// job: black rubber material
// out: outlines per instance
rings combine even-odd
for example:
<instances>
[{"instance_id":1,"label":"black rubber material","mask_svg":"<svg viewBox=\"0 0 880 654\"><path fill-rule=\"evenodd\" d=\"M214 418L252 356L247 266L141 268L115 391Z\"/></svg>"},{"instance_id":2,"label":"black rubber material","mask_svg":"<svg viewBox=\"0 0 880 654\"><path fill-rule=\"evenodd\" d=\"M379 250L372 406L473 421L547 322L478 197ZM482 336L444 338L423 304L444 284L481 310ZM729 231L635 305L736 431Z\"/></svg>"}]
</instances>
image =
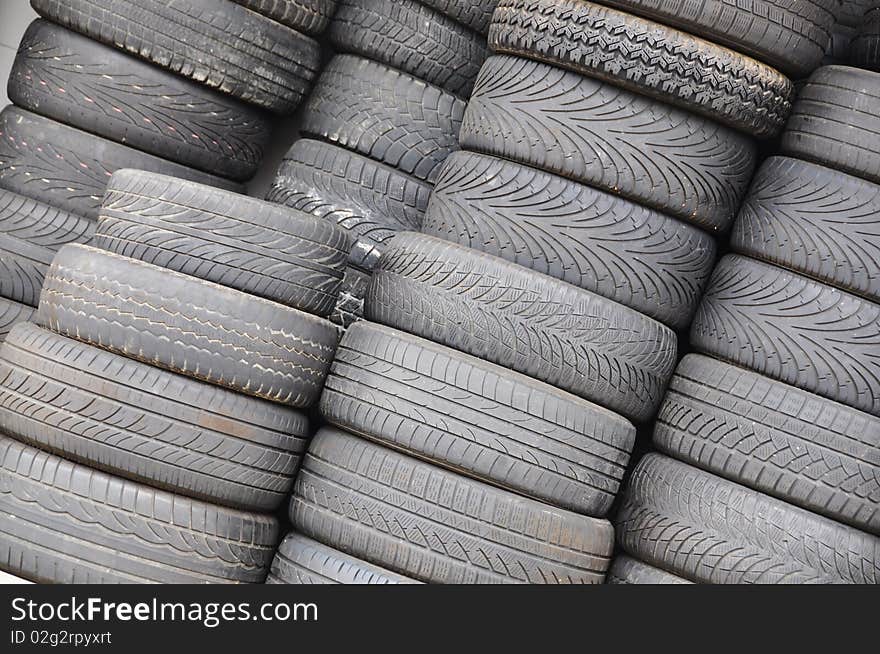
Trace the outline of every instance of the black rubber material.
<instances>
[{"instance_id":1,"label":"black rubber material","mask_svg":"<svg viewBox=\"0 0 880 654\"><path fill-rule=\"evenodd\" d=\"M862 25L864 17L869 10L876 5L877 0L840 0L839 20L842 24L857 27Z\"/></svg>"},{"instance_id":2,"label":"black rubber material","mask_svg":"<svg viewBox=\"0 0 880 654\"><path fill-rule=\"evenodd\" d=\"M350 556L292 531L285 538L280 545L273 561L266 584L343 584L347 585L382 584L419 584L419 582Z\"/></svg>"},{"instance_id":3,"label":"black rubber material","mask_svg":"<svg viewBox=\"0 0 880 654\"><path fill-rule=\"evenodd\" d=\"M277 113L292 113L306 94L320 64L320 47L316 41L230 0L31 0L32 7L42 16L100 42L117 47L176 74Z\"/></svg>"},{"instance_id":4,"label":"black rubber material","mask_svg":"<svg viewBox=\"0 0 880 654\"><path fill-rule=\"evenodd\" d=\"M294 144L281 165L266 199L333 221L351 235L352 246L350 262L365 270L371 270L377 262L385 243L400 230L419 230L431 192L431 186L397 170L333 145L302 138Z\"/></svg>"},{"instance_id":5,"label":"black rubber material","mask_svg":"<svg viewBox=\"0 0 880 654\"><path fill-rule=\"evenodd\" d=\"M754 140L708 119L594 79L539 62L510 56L492 56L484 65L465 115L460 137L462 148L506 158L606 190L715 231L725 230L736 214L754 170L757 152Z\"/></svg>"},{"instance_id":6,"label":"black rubber material","mask_svg":"<svg viewBox=\"0 0 880 654\"><path fill-rule=\"evenodd\" d=\"M349 252L348 237L332 224L314 216L263 201L178 179L139 171L122 170L111 177L101 210L96 242L97 247L219 284L319 315L328 316L335 305Z\"/></svg>"},{"instance_id":7,"label":"black rubber material","mask_svg":"<svg viewBox=\"0 0 880 654\"><path fill-rule=\"evenodd\" d=\"M872 533L880 534L880 419L746 370L699 355L688 355L679 365L657 419L653 443L661 451L673 457L801 507Z\"/></svg>"},{"instance_id":8,"label":"black rubber material","mask_svg":"<svg viewBox=\"0 0 880 654\"><path fill-rule=\"evenodd\" d=\"M35 311L34 307L0 297L0 343L2 343L11 329L20 322L31 320Z\"/></svg>"},{"instance_id":9,"label":"black rubber material","mask_svg":"<svg viewBox=\"0 0 880 654\"><path fill-rule=\"evenodd\" d=\"M880 186L822 166L791 158L773 157L766 161L757 174L731 235L731 245L738 252L788 268L880 303Z\"/></svg>"},{"instance_id":10,"label":"black rubber material","mask_svg":"<svg viewBox=\"0 0 880 654\"><path fill-rule=\"evenodd\" d=\"M236 191L244 190L240 185L87 133L13 106L7 106L0 114L0 188L20 194L69 212L96 219L107 182L112 173L122 168L134 168L178 177Z\"/></svg>"},{"instance_id":11,"label":"black rubber material","mask_svg":"<svg viewBox=\"0 0 880 654\"><path fill-rule=\"evenodd\" d=\"M463 99L469 98L481 65L488 52L485 37L463 26L441 13L415 0L339 0L338 8L328 33L333 46L339 51L353 53L378 61L445 89Z\"/></svg>"},{"instance_id":12,"label":"black rubber material","mask_svg":"<svg viewBox=\"0 0 880 654\"><path fill-rule=\"evenodd\" d=\"M613 549L613 530L609 521L581 516L475 481L337 430L324 429L315 436L296 482L289 515L297 531L347 553L418 580L431 583L602 583Z\"/></svg>"},{"instance_id":13,"label":"black rubber material","mask_svg":"<svg viewBox=\"0 0 880 654\"><path fill-rule=\"evenodd\" d=\"M639 463L632 475L615 523L618 542L631 556L695 582L718 584L842 584L877 584L880 580L880 538L836 522L658 454L648 454Z\"/></svg>"},{"instance_id":14,"label":"black rubber material","mask_svg":"<svg viewBox=\"0 0 880 654\"><path fill-rule=\"evenodd\" d=\"M325 30L336 8L336 0L234 0L235 2L296 30L311 35L319 35Z\"/></svg>"},{"instance_id":15,"label":"black rubber material","mask_svg":"<svg viewBox=\"0 0 880 654\"><path fill-rule=\"evenodd\" d=\"M8 95L16 105L55 120L160 157L221 176L241 181L252 177L260 164L268 144L271 127L268 116L258 109L78 34L43 20L36 20L27 30L19 48L9 80Z\"/></svg>"},{"instance_id":16,"label":"black rubber material","mask_svg":"<svg viewBox=\"0 0 880 654\"><path fill-rule=\"evenodd\" d=\"M777 267L736 255L724 258L716 269L692 327L691 342L696 349L738 364L772 378L875 415L880 414L880 305Z\"/></svg>"},{"instance_id":17,"label":"black rubber material","mask_svg":"<svg viewBox=\"0 0 880 654\"><path fill-rule=\"evenodd\" d=\"M421 2L449 16L458 22L482 34L488 32L493 13L499 0L418 0Z\"/></svg>"},{"instance_id":18,"label":"black rubber material","mask_svg":"<svg viewBox=\"0 0 880 654\"><path fill-rule=\"evenodd\" d=\"M338 55L331 60L320 77L304 109L303 121L300 130L303 134L334 143L386 164L424 181L433 182L446 158L458 148L458 136L466 105L464 101L438 87L379 63L349 55Z\"/></svg>"},{"instance_id":19,"label":"black rubber material","mask_svg":"<svg viewBox=\"0 0 880 654\"><path fill-rule=\"evenodd\" d=\"M841 0L603 0L603 4L646 16L730 47L774 66L796 79L808 76L819 64L825 54ZM845 4L854 0L842 0Z\"/></svg>"},{"instance_id":20,"label":"black rubber material","mask_svg":"<svg viewBox=\"0 0 880 654\"><path fill-rule=\"evenodd\" d=\"M615 558L606 578L606 584L619 585L648 585L693 584L690 581L649 565L623 554L619 554Z\"/></svg>"},{"instance_id":21,"label":"black rubber material","mask_svg":"<svg viewBox=\"0 0 880 654\"><path fill-rule=\"evenodd\" d=\"M332 424L474 478L582 514L602 517L608 512L617 493L635 440L635 428L621 417L567 393L495 365L399 331L363 321L349 328L341 342L321 399L321 414Z\"/></svg>"},{"instance_id":22,"label":"black rubber material","mask_svg":"<svg viewBox=\"0 0 880 654\"><path fill-rule=\"evenodd\" d=\"M0 567L9 572L42 583L76 584L91 583L261 583L265 578L280 534L276 518L212 505L110 475L0 436L0 510L5 517L0 523Z\"/></svg>"},{"instance_id":23,"label":"black rubber material","mask_svg":"<svg viewBox=\"0 0 880 654\"><path fill-rule=\"evenodd\" d=\"M336 304L330 316L330 320L345 329L358 321L363 319L365 299L371 278L370 274L354 266L348 266L346 271Z\"/></svg>"},{"instance_id":24,"label":"black rubber material","mask_svg":"<svg viewBox=\"0 0 880 654\"><path fill-rule=\"evenodd\" d=\"M604 406L634 420L644 421L652 418L675 366L677 344L674 332L650 318L600 296L495 257L425 235L406 233L396 236L373 275L364 312L367 318L507 367Z\"/></svg>"},{"instance_id":25,"label":"black rubber material","mask_svg":"<svg viewBox=\"0 0 880 654\"><path fill-rule=\"evenodd\" d=\"M866 16L850 46L850 61L855 66L880 73L880 5Z\"/></svg>"},{"instance_id":26,"label":"black rubber material","mask_svg":"<svg viewBox=\"0 0 880 654\"><path fill-rule=\"evenodd\" d=\"M0 350L0 426L5 434L91 467L202 500L250 510L271 511L278 507L288 494L300 459L308 444L308 420L297 411L184 377L75 341L27 323L14 327Z\"/></svg>"},{"instance_id":27,"label":"black rubber material","mask_svg":"<svg viewBox=\"0 0 880 654\"><path fill-rule=\"evenodd\" d=\"M338 340L338 328L321 318L254 296L145 263L86 246L68 245L59 251L46 277L37 317L38 324L66 336L154 365L243 393L297 407L307 407L317 400Z\"/></svg>"},{"instance_id":28,"label":"black rubber material","mask_svg":"<svg viewBox=\"0 0 880 654\"><path fill-rule=\"evenodd\" d=\"M773 68L727 48L655 22L584 0L500 0L489 35L489 44L493 51L536 59L590 76L701 114L757 137L772 137L781 130L791 109L795 89L790 80Z\"/></svg>"},{"instance_id":29,"label":"black rubber material","mask_svg":"<svg viewBox=\"0 0 880 654\"><path fill-rule=\"evenodd\" d=\"M785 154L815 162L862 178L880 185L880 112L876 111L880 103L880 73L839 66L826 66L816 71L801 91L782 139L782 149Z\"/></svg>"},{"instance_id":30,"label":"black rubber material","mask_svg":"<svg viewBox=\"0 0 880 654\"><path fill-rule=\"evenodd\" d=\"M697 227L594 188L513 162L469 152L453 153L441 173L424 219L423 232L502 258L575 285L631 307L678 330L688 327L715 262L716 240Z\"/></svg>"},{"instance_id":31,"label":"black rubber material","mask_svg":"<svg viewBox=\"0 0 880 654\"><path fill-rule=\"evenodd\" d=\"M0 190L0 296L9 299L32 306L37 305L45 274L57 250L65 244L77 242L89 243L94 235L95 222L77 215L68 213L9 191Z\"/></svg>"}]
</instances>

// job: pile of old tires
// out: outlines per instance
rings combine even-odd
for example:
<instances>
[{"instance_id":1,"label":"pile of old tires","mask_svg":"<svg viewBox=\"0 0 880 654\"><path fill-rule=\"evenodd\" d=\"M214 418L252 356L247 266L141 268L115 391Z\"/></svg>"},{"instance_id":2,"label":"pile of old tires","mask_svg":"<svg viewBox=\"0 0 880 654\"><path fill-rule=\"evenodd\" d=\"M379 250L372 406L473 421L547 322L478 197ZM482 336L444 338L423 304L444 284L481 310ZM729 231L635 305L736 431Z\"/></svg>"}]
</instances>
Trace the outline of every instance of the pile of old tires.
<instances>
[{"instance_id":1,"label":"pile of old tires","mask_svg":"<svg viewBox=\"0 0 880 654\"><path fill-rule=\"evenodd\" d=\"M266 111L289 112L299 103L317 66L317 43L274 19L315 31L326 21L308 7L326 8L328 3L178 0L34 0L34 6L55 23L37 20L26 33L9 88L19 106L3 111L0 182L8 194L0 226L3 293L20 303L39 304L30 321L11 328L0 352L0 566L9 573L39 582L263 582L281 536L274 510L286 500L311 431L305 410L317 401L338 341L338 328L326 319L334 307L349 251L347 234L314 216L218 188L236 188L258 165L268 132ZM266 10L271 19L243 6Z\"/></svg>"}]
</instances>

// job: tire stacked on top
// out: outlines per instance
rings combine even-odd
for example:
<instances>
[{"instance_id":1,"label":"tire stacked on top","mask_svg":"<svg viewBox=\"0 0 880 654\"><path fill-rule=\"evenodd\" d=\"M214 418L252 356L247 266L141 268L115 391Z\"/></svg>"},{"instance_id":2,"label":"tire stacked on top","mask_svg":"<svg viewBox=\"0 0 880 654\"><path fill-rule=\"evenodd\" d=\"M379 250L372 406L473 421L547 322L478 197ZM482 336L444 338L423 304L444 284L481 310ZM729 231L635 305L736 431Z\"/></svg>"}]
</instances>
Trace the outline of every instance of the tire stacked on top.
<instances>
[{"instance_id":1,"label":"tire stacked on top","mask_svg":"<svg viewBox=\"0 0 880 654\"><path fill-rule=\"evenodd\" d=\"M23 38L8 82L8 95L14 104L0 112L0 341L14 323L31 317L42 281L54 253L65 243L89 243L107 179L118 168L137 168L236 190L257 171L268 143L272 113L291 113L306 93L319 65L319 43L297 30L317 31L324 24L298 3L219 0L34 0L33 6L42 17L31 24ZM285 25L245 7L258 8L287 8ZM332 12L333 0L320 0L308 4Z\"/></svg>"},{"instance_id":2,"label":"tire stacked on top","mask_svg":"<svg viewBox=\"0 0 880 654\"><path fill-rule=\"evenodd\" d=\"M758 173L731 235L733 251L716 268L690 334L696 353L687 356L677 368L654 431L654 444L663 454L647 455L634 472L616 520L619 545L638 561L623 559L616 577L631 582L639 579L665 583L676 577L703 583L880 583L880 116L880 74L834 65L817 70L803 88L781 141L782 155L769 158Z\"/></svg>"},{"instance_id":3,"label":"tire stacked on top","mask_svg":"<svg viewBox=\"0 0 880 654\"><path fill-rule=\"evenodd\" d=\"M362 316L362 304L370 274L386 242L399 230L418 230L431 190L444 159L458 148L458 135L467 99L486 52L484 31L496 0L481 0L469 3L445 0L341 0L327 35L338 53L326 67L304 109L300 131L304 138L293 145L278 172L267 199L329 219L352 233L351 263L334 320L345 326Z\"/></svg>"},{"instance_id":4,"label":"tire stacked on top","mask_svg":"<svg viewBox=\"0 0 880 654\"><path fill-rule=\"evenodd\" d=\"M858 29L849 46L849 56L848 60L851 65L880 73L880 4L875 4L864 16L860 23Z\"/></svg>"}]
</instances>

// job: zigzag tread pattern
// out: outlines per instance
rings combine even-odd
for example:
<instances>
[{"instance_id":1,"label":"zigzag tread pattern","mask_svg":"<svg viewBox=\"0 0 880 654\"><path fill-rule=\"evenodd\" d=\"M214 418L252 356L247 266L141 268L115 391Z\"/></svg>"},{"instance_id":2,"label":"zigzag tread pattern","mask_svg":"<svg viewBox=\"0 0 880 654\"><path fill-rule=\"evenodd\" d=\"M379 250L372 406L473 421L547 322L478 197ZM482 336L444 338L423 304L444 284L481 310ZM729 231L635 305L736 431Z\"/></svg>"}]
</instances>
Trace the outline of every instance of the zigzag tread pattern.
<instances>
[{"instance_id":1,"label":"zigzag tread pattern","mask_svg":"<svg viewBox=\"0 0 880 654\"><path fill-rule=\"evenodd\" d=\"M431 7L479 33L484 34L488 32L493 13L497 5L497 0L471 0L465 3L458 0L419 0L424 4Z\"/></svg>"},{"instance_id":2,"label":"zigzag tread pattern","mask_svg":"<svg viewBox=\"0 0 880 654\"><path fill-rule=\"evenodd\" d=\"M325 30L331 19L336 8L336 0L234 0L239 4L273 19L298 31L311 35L319 35Z\"/></svg>"}]
</instances>

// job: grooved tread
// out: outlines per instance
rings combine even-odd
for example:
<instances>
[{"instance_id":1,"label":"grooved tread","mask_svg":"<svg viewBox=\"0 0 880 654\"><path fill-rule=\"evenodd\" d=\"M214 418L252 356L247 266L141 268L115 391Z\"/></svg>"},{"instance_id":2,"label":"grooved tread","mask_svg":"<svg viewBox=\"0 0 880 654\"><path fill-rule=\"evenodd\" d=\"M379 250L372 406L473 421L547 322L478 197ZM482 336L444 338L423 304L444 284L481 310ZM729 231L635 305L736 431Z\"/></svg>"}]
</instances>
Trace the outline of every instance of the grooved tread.
<instances>
[{"instance_id":1,"label":"grooved tread","mask_svg":"<svg viewBox=\"0 0 880 654\"><path fill-rule=\"evenodd\" d=\"M850 46L850 60L853 65L880 73L880 5L867 14Z\"/></svg>"},{"instance_id":2,"label":"grooved tread","mask_svg":"<svg viewBox=\"0 0 880 654\"><path fill-rule=\"evenodd\" d=\"M330 317L331 321L345 329L363 319L365 300L371 277L369 273L350 265L346 270L342 285L334 308Z\"/></svg>"},{"instance_id":3,"label":"grooved tread","mask_svg":"<svg viewBox=\"0 0 880 654\"><path fill-rule=\"evenodd\" d=\"M493 13L499 0L419 0L424 4L435 9L477 32L484 34L488 32Z\"/></svg>"},{"instance_id":4,"label":"grooved tread","mask_svg":"<svg viewBox=\"0 0 880 654\"><path fill-rule=\"evenodd\" d=\"M623 554L619 554L615 558L606 578L606 584L619 585L646 585L691 584L692 582L647 564Z\"/></svg>"},{"instance_id":5,"label":"grooved tread","mask_svg":"<svg viewBox=\"0 0 880 654\"><path fill-rule=\"evenodd\" d=\"M33 307L0 297L0 343L3 342L10 331L16 324L30 320L36 311Z\"/></svg>"},{"instance_id":6,"label":"grooved tread","mask_svg":"<svg viewBox=\"0 0 880 654\"><path fill-rule=\"evenodd\" d=\"M857 27L863 24L863 19L868 12L875 4L877 0L842 0L839 15L839 20L842 24Z\"/></svg>"},{"instance_id":7,"label":"grooved tread","mask_svg":"<svg viewBox=\"0 0 880 654\"><path fill-rule=\"evenodd\" d=\"M336 0L234 0L235 2L296 30L311 35L319 35L325 30L336 8Z\"/></svg>"}]
</instances>

